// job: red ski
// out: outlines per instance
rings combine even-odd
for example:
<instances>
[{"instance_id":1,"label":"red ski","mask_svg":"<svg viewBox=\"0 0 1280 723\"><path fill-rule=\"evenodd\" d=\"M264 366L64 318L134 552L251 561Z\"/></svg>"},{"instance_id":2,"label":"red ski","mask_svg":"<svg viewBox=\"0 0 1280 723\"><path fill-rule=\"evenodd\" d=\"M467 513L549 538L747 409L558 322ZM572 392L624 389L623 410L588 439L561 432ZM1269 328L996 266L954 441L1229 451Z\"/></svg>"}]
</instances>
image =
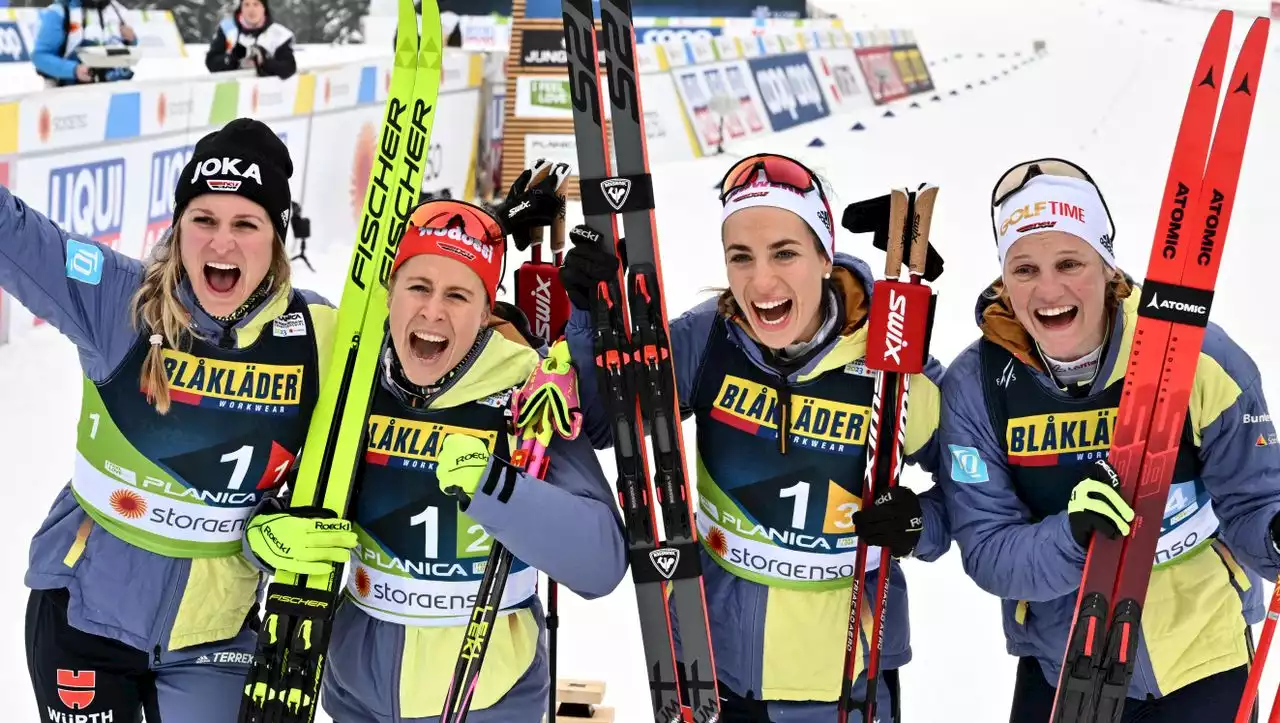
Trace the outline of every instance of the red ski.
<instances>
[{"instance_id":1,"label":"red ski","mask_svg":"<svg viewBox=\"0 0 1280 723\"><path fill-rule=\"evenodd\" d=\"M1222 85L1232 21L1231 11L1221 11L1215 19L1198 64L1175 147L1145 281L1109 458L1120 477L1122 494L1135 510L1132 534L1115 540L1094 536L1086 559L1076 614L1064 659L1051 723L1119 723L1134 666L1144 602L1177 453L1231 215L1270 23L1259 17L1251 26L1228 84ZM1214 119L1221 90L1227 93L1215 134Z\"/></svg>"}]
</instances>

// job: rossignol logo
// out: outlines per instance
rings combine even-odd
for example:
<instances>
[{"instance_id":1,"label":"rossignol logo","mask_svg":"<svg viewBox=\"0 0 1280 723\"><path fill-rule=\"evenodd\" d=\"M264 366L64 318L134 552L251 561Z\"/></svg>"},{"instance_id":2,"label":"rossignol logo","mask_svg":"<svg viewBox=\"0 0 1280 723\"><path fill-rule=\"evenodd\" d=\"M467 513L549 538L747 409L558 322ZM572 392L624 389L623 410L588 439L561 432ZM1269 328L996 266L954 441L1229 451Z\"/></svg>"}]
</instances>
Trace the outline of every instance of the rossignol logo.
<instances>
[{"instance_id":1,"label":"rossignol logo","mask_svg":"<svg viewBox=\"0 0 1280 723\"><path fill-rule=\"evenodd\" d=\"M662 548L654 550L649 553L649 557L652 564L664 578L670 579L675 571L679 561L680 553L678 549L670 548Z\"/></svg>"},{"instance_id":2,"label":"rossignol logo","mask_svg":"<svg viewBox=\"0 0 1280 723\"><path fill-rule=\"evenodd\" d=\"M1154 293L1147 307L1168 311L1176 311L1201 315L1207 315L1208 311L1207 307L1168 299L1162 301Z\"/></svg>"},{"instance_id":3,"label":"rossignol logo","mask_svg":"<svg viewBox=\"0 0 1280 723\"><path fill-rule=\"evenodd\" d=\"M886 331L886 348L882 359L892 358L897 365L902 363L900 352L908 346L905 336L905 329L907 300L906 296L890 289L889 312Z\"/></svg>"},{"instance_id":4,"label":"rossignol logo","mask_svg":"<svg viewBox=\"0 0 1280 723\"><path fill-rule=\"evenodd\" d=\"M620 211L628 198L631 190L631 181L628 179L608 179L601 182L601 190L609 204L617 211Z\"/></svg>"},{"instance_id":5,"label":"rossignol logo","mask_svg":"<svg viewBox=\"0 0 1280 723\"><path fill-rule=\"evenodd\" d=\"M233 191L239 188L241 181L216 177L234 176L246 180L254 180L258 185L262 185L261 171L257 163L250 163L242 170L240 165L246 162L240 158L218 157L206 159L197 165L190 183L195 184L199 182L201 178L205 178L208 186L211 190L226 191Z\"/></svg>"},{"instance_id":6,"label":"rossignol logo","mask_svg":"<svg viewBox=\"0 0 1280 723\"><path fill-rule=\"evenodd\" d=\"M550 339L551 335L551 278L540 275L535 275L536 287L533 292L535 305L534 326L534 333L544 339Z\"/></svg>"},{"instance_id":7,"label":"rossignol logo","mask_svg":"<svg viewBox=\"0 0 1280 723\"><path fill-rule=\"evenodd\" d=\"M1175 258L1177 254L1177 247L1180 237L1180 232L1185 216L1190 189L1184 184L1180 183L1175 193L1174 204L1167 222L1164 246L1162 253L1163 257L1170 260Z\"/></svg>"},{"instance_id":8,"label":"rossignol logo","mask_svg":"<svg viewBox=\"0 0 1280 723\"><path fill-rule=\"evenodd\" d=\"M459 229L455 227L447 229L421 229L422 235L428 235L448 239L462 243L474 249L487 261L492 261L494 250L492 245L473 238L464 233Z\"/></svg>"}]
</instances>

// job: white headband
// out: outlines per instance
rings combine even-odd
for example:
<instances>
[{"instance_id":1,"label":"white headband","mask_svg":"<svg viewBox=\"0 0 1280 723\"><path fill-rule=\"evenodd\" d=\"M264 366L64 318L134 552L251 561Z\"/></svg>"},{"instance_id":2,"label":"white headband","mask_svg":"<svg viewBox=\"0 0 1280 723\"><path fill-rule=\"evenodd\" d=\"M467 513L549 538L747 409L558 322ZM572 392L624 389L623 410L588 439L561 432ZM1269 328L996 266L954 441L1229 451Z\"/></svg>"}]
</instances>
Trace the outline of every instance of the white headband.
<instances>
[{"instance_id":1,"label":"white headband","mask_svg":"<svg viewBox=\"0 0 1280 723\"><path fill-rule=\"evenodd\" d=\"M1009 250L1015 242L1027 235L1045 231L1061 231L1078 237L1094 248L1112 269L1116 266L1107 211L1096 188L1086 180L1059 176L1040 175L1033 178L1000 206L996 230L998 241L998 256L1002 266Z\"/></svg>"},{"instance_id":2,"label":"white headband","mask_svg":"<svg viewBox=\"0 0 1280 723\"><path fill-rule=\"evenodd\" d=\"M802 195L791 187L770 183L762 170L754 182L733 192L725 202L722 212L722 223L739 210L756 207L768 207L784 209L797 215L812 229L821 242L829 259L834 260L834 227L830 212L818 189Z\"/></svg>"}]
</instances>

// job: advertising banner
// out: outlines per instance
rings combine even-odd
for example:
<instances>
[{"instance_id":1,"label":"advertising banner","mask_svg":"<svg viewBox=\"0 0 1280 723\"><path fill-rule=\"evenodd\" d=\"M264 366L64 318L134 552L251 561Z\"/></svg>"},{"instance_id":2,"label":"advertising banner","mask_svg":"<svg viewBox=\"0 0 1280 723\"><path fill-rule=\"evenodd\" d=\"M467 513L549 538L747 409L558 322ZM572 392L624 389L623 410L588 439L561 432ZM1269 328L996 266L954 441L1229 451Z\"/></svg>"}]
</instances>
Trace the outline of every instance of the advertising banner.
<instances>
[{"instance_id":1,"label":"advertising banner","mask_svg":"<svg viewBox=\"0 0 1280 723\"><path fill-rule=\"evenodd\" d=\"M557 30L526 28L521 30L522 50L519 65L524 68L564 67L568 61L563 32Z\"/></svg>"},{"instance_id":2,"label":"advertising banner","mask_svg":"<svg viewBox=\"0 0 1280 723\"><path fill-rule=\"evenodd\" d=\"M516 79L516 92L515 117L520 118L551 119L572 119L572 107L569 81L567 77L562 78L558 76L551 77L521 76Z\"/></svg>"},{"instance_id":3,"label":"advertising banner","mask_svg":"<svg viewBox=\"0 0 1280 723\"><path fill-rule=\"evenodd\" d=\"M700 154L698 141L688 123L673 78L668 74L642 75L641 84L644 95L644 123L650 163L662 163L694 159Z\"/></svg>"},{"instance_id":4,"label":"advertising banner","mask_svg":"<svg viewBox=\"0 0 1280 723\"><path fill-rule=\"evenodd\" d=\"M439 117L448 119L448 123L437 123L433 130L424 173L423 191L437 193L448 190L453 198L469 198L474 191L477 146L481 119L481 90L476 89L439 96Z\"/></svg>"},{"instance_id":5,"label":"advertising banner","mask_svg":"<svg viewBox=\"0 0 1280 723\"><path fill-rule=\"evenodd\" d=\"M308 242L308 250L318 250L332 244L347 244L355 238L369 176L374 167L377 139L382 117L382 108L375 106L364 106L345 111L314 116L311 120L311 132L316 139L324 139L324 152L314 154L305 172L304 214L315 219L323 218L322 232L314 235ZM440 128L448 124L436 123Z\"/></svg>"},{"instance_id":6,"label":"advertising banner","mask_svg":"<svg viewBox=\"0 0 1280 723\"><path fill-rule=\"evenodd\" d=\"M12 21L0 21L0 63L7 63L28 62L30 58L26 41L17 23Z\"/></svg>"},{"instance_id":7,"label":"advertising banner","mask_svg":"<svg viewBox=\"0 0 1280 723\"><path fill-rule=\"evenodd\" d=\"M877 105L892 101L908 95L908 90L900 78L890 48L877 47L873 48L859 48L854 51L862 69L863 75L872 98Z\"/></svg>"},{"instance_id":8,"label":"advertising banner","mask_svg":"<svg viewBox=\"0 0 1280 723\"><path fill-rule=\"evenodd\" d=\"M830 114L830 109L820 88L807 54L797 53L784 55L749 59L749 64L774 131L781 131L826 117Z\"/></svg>"},{"instance_id":9,"label":"advertising banner","mask_svg":"<svg viewBox=\"0 0 1280 723\"><path fill-rule=\"evenodd\" d=\"M871 99L862 83L855 55L850 49L809 50L809 56L822 90L834 114L857 108L871 103Z\"/></svg>"},{"instance_id":10,"label":"advertising banner","mask_svg":"<svg viewBox=\"0 0 1280 723\"><path fill-rule=\"evenodd\" d=\"M570 175L577 175L578 161L574 134L547 134L531 133L524 136L524 147L525 157L531 163L538 159L544 159L550 163L566 163L572 170Z\"/></svg>"},{"instance_id":11,"label":"advertising banner","mask_svg":"<svg viewBox=\"0 0 1280 723\"><path fill-rule=\"evenodd\" d=\"M909 94L931 91L934 87L931 77L918 47L914 45L893 48L894 61L900 76Z\"/></svg>"},{"instance_id":12,"label":"advertising banner","mask_svg":"<svg viewBox=\"0 0 1280 723\"><path fill-rule=\"evenodd\" d=\"M697 27L693 26L659 26L655 27L635 27L637 44L648 44L653 43L662 44L674 40L684 42L700 41L705 42L711 42L714 38L722 36L724 28L716 26Z\"/></svg>"},{"instance_id":13,"label":"advertising banner","mask_svg":"<svg viewBox=\"0 0 1280 723\"><path fill-rule=\"evenodd\" d=\"M704 154L714 153L722 143L769 132L770 128L764 119L764 104L753 83L747 61L733 61L678 69L671 74L700 147Z\"/></svg>"}]
</instances>

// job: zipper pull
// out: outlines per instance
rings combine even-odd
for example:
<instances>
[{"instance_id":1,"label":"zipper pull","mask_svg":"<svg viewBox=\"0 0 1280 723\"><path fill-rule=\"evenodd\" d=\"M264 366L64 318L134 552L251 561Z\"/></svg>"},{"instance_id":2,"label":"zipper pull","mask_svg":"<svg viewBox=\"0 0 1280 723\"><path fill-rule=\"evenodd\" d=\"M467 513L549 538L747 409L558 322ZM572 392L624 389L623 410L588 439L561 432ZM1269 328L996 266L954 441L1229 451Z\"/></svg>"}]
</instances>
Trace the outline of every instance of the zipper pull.
<instances>
[{"instance_id":1,"label":"zipper pull","mask_svg":"<svg viewBox=\"0 0 1280 723\"><path fill-rule=\"evenodd\" d=\"M779 385L777 389L778 397L778 428L779 432L778 443L779 452L783 455L787 454L790 425L790 411L791 391L785 377L779 377Z\"/></svg>"}]
</instances>

